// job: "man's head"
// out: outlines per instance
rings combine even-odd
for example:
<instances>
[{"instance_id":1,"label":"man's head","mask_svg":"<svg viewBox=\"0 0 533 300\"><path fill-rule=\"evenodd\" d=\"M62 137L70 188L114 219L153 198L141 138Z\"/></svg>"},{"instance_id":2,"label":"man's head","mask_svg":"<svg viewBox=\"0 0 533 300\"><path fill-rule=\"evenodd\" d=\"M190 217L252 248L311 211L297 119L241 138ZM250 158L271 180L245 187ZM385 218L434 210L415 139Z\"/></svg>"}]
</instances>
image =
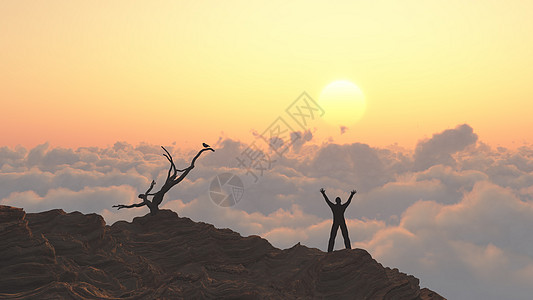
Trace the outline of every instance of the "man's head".
<instances>
[{"instance_id":1,"label":"man's head","mask_svg":"<svg viewBox=\"0 0 533 300\"><path fill-rule=\"evenodd\" d=\"M340 197L336 197L335 201L338 205L339 203L340 205L341 201Z\"/></svg>"}]
</instances>

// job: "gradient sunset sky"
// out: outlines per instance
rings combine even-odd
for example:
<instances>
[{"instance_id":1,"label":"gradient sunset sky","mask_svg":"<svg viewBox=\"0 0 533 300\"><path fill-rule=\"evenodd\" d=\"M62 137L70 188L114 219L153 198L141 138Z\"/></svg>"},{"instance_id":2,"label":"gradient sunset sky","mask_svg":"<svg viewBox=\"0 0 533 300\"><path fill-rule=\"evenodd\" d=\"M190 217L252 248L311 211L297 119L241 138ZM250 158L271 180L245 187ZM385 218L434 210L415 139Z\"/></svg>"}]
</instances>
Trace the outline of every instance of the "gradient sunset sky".
<instances>
[{"instance_id":1,"label":"gradient sunset sky","mask_svg":"<svg viewBox=\"0 0 533 300\"><path fill-rule=\"evenodd\" d=\"M530 299L533 292L533 98L533 1L157 1L42 1L0 0L0 132L0 204L24 208L27 213L59 208L102 215L108 224L146 214L147 208L116 210L111 205L135 203L154 179L160 188L169 168L160 145L167 146L179 169L185 167L204 141L217 150L203 155L193 172L166 196L161 208L171 209L183 216L248 235L261 235L277 247L288 248L298 243L326 251L332 215L319 192L320 187L345 200L351 189L358 191L346 215L352 246L366 249L381 263L419 277L422 284L450 299ZM283 157L268 150L274 160L258 178L251 177L253 161L243 168L236 159L251 149L250 144L277 119L304 91L324 107L324 116L298 130L304 137L293 142ZM242 178L246 189L239 203L231 207L221 207L210 198L210 185L217 175L230 172ZM343 247L339 233L336 250ZM342 99L345 106L331 106Z\"/></svg>"},{"instance_id":2,"label":"gradient sunset sky","mask_svg":"<svg viewBox=\"0 0 533 300\"><path fill-rule=\"evenodd\" d=\"M345 132L321 130L321 123L315 124L315 137L331 137L338 143L362 142L376 146L386 146L395 143L411 149L419 139L430 137L433 133L465 123L473 127L481 140L495 146L518 147L532 140L533 78L532 2L522 1L289 1L18 1L0 1L0 94L3 115L0 121L3 145L32 147L45 142L64 147L105 146L118 142L168 144L175 141L182 146L195 146L204 141L215 141L222 135L246 141L253 137L251 132L264 130L303 90L316 100L328 84L337 80L348 80L358 85L365 97L367 108L362 118Z\"/></svg>"}]
</instances>

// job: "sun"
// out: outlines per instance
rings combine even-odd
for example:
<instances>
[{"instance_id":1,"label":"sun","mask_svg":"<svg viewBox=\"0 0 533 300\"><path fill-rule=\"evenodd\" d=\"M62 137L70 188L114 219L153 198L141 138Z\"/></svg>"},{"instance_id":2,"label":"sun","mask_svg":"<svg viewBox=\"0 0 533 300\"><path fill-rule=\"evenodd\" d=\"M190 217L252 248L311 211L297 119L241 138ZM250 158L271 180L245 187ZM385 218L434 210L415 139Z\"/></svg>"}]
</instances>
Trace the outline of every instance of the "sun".
<instances>
[{"instance_id":1,"label":"sun","mask_svg":"<svg viewBox=\"0 0 533 300\"><path fill-rule=\"evenodd\" d=\"M319 104L324 109L325 113L322 118L329 124L337 126L344 126L348 127L354 124L361 119L364 114L366 107L366 102L363 94L360 88L355 84L346 80L339 80L331 83L325 87L319 97Z\"/></svg>"}]
</instances>

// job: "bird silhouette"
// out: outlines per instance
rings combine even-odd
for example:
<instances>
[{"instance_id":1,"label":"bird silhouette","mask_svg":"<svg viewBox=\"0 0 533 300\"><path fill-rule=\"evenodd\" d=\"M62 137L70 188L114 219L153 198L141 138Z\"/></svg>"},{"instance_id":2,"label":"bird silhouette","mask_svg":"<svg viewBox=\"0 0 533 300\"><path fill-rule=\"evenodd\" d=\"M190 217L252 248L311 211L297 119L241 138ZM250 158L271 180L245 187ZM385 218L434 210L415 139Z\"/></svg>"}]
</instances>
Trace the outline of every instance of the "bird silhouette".
<instances>
[{"instance_id":1,"label":"bird silhouette","mask_svg":"<svg viewBox=\"0 0 533 300\"><path fill-rule=\"evenodd\" d=\"M206 148L209 148L210 146L208 144L204 143L201 144Z\"/></svg>"}]
</instances>

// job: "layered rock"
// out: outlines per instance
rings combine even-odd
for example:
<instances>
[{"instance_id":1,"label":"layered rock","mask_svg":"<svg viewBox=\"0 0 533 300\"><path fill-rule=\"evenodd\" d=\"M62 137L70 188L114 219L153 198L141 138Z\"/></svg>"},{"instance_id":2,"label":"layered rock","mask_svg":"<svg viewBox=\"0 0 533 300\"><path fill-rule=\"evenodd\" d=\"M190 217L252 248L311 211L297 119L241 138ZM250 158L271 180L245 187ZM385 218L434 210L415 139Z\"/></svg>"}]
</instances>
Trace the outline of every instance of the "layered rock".
<instances>
[{"instance_id":1,"label":"layered rock","mask_svg":"<svg viewBox=\"0 0 533 300\"><path fill-rule=\"evenodd\" d=\"M365 299L444 299L429 289L420 289L418 279L393 269L385 268L374 260L365 250L360 249L336 251L330 254L298 244L287 250L276 249L267 241L257 236L244 237L228 229L217 229L211 225L192 221L167 210L162 210L155 216L136 217L131 223L122 221L106 227L102 217L94 214L68 213L58 210L26 215L21 209L0 206L0 235L2 242L0 249L0 298L13 297L103 299L121 298L130 299L228 298L251 299L294 299L298 298Z\"/></svg>"},{"instance_id":2,"label":"layered rock","mask_svg":"<svg viewBox=\"0 0 533 300\"><path fill-rule=\"evenodd\" d=\"M4 293L12 293L24 290L30 290L38 288L59 280L59 275L65 270L57 264L54 247L50 244L48 240L40 234L33 234L28 225L25 212L22 209L4 206L0 206L0 290Z\"/></svg>"}]
</instances>

